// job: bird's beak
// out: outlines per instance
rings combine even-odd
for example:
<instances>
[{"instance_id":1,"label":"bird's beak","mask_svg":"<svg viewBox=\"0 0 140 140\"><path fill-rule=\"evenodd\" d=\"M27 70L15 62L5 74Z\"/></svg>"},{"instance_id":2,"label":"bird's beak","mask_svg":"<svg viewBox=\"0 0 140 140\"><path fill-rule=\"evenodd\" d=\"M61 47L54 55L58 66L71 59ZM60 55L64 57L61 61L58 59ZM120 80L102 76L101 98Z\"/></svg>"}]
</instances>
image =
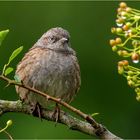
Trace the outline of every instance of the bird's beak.
<instances>
[{"instance_id":1,"label":"bird's beak","mask_svg":"<svg viewBox=\"0 0 140 140\"><path fill-rule=\"evenodd\" d=\"M66 41L68 44L68 39L63 37L61 40L61 42L65 43Z\"/></svg>"}]
</instances>

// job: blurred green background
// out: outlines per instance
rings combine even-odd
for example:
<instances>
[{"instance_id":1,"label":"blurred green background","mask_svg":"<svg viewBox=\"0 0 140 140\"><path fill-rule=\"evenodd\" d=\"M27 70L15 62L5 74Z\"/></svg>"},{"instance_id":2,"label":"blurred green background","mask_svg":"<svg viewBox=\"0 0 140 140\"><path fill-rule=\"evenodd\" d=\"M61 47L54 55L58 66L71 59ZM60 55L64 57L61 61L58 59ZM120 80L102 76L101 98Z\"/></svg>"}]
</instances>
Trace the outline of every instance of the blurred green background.
<instances>
[{"instance_id":1,"label":"blurred green background","mask_svg":"<svg viewBox=\"0 0 140 140\"><path fill-rule=\"evenodd\" d=\"M135 100L135 94L133 90L129 88L124 78L117 73L117 61L121 59L116 54L112 52L108 42L113 37L110 31L110 28L115 25L116 12L119 2L115 1L106 2L100 1L78 2L46 2L34 2L4 2L0 1L0 30L6 29L10 29L10 32L0 48L0 69L7 62L8 58L13 50L23 44L24 48L22 53L12 64L12 66L16 67L16 65L27 51L37 40L40 36L50 28L60 26L68 30L71 35L71 43L73 48L77 51L77 55L80 63L82 80L82 85L80 90L75 99L71 104L77 108L89 114L96 112L100 112L100 115L96 116L97 121L105 125L110 130L117 135L123 138L140 138L140 103ZM0 127L3 127L8 119L12 119L14 123L8 130L14 139L19 138L37 139L46 138L69 138L73 139L82 138L94 138L76 131L69 130L66 126L59 124L55 127L54 123L46 121L41 122L41 120L24 114L16 113L7 113L0 117ZM4 88L5 84L4 82L0 81L0 98L8 100L18 100L14 87ZM130 6L140 9L140 2L131 1L126 3ZM4 133L0 133L0 139L7 138Z\"/></svg>"}]
</instances>

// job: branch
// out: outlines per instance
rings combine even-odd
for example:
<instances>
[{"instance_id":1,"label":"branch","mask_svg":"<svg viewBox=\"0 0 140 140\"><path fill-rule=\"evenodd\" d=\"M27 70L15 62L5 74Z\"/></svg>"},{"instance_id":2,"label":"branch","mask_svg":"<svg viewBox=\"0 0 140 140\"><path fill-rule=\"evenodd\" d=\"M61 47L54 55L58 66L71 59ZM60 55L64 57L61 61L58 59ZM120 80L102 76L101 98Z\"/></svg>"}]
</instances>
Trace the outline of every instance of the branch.
<instances>
[{"instance_id":1,"label":"branch","mask_svg":"<svg viewBox=\"0 0 140 140\"><path fill-rule=\"evenodd\" d=\"M0 79L4 80L4 81L8 82L8 85L17 85L26 89L33 91L33 94L38 94L46 98L46 100L51 100L59 104L60 104L71 111L75 113L82 118L88 122L82 121L62 111L60 113L60 117L58 121L58 122L62 123L66 125L72 129L77 130L84 133L95 136L102 139L116 139L120 140L120 138L111 133L109 130L102 125L98 123L90 116L75 108L57 98L50 96L47 94L30 87L21 83L17 83L17 82L6 77L2 75L0 75ZM10 101L0 100L0 114L2 115L3 113L10 112L20 112L28 114L30 114L30 109L31 107L29 105L21 103L20 101ZM45 120L55 121L52 116L52 114L55 112L53 111L42 109L41 112L42 118L47 119Z\"/></svg>"}]
</instances>

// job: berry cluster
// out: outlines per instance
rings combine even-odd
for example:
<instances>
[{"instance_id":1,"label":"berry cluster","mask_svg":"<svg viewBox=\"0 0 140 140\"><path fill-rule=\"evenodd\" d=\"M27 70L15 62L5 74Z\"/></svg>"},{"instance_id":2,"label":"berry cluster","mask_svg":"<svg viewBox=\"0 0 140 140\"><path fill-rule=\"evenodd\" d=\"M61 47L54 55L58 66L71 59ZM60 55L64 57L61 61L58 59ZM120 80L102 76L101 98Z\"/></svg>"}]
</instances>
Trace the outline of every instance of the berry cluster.
<instances>
[{"instance_id":1,"label":"berry cluster","mask_svg":"<svg viewBox=\"0 0 140 140\"><path fill-rule=\"evenodd\" d=\"M139 23L140 19L140 11L135 9L133 9L127 6L127 4L123 2L121 2L118 9L117 10L117 16L116 23L117 27L113 27L111 28L111 32L119 36L115 39L111 39L110 42L111 47L112 45L112 50L118 53L119 56L126 57L131 57L131 58L134 63L138 63L139 62L140 48L140 27Z\"/></svg>"},{"instance_id":2,"label":"berry cluster","mask_svg":"<svg viewBox=\"0 0 140 140\"><path fill-rule=\"evenodd\" d=\"M140 55L140 24L139 26L140 18L140 12L139 10L128 7L126 3L125 2L121 2L119 5L119 9L118 7L117 12L116 26L118 27L112 27L111 30L112 33L117 35L118 36L114 39L111 39L110 42L111 47L114 52L117 52L118 55L125 58L130 57L133 63L139 63ZM127 80L129 86L135 89L135 91L137 94L136 100L140 101L140 69L139 69L135 67L131 66L127 60L123 60L123 61L118 62L118 73L123 75Z\"/></svg>"},{"instance_id":3,"label":"berry cluster","mask_svg":"<svg viewBox=\"0 0 140 140\"><path fill-rule=\"evenodd\" d=\"M130 65L129 66L129 62L126 60L121 60L123 61L119 61L118 64L118 73L123 75L127 80L127 82L130 87L134 88L136 93L137 93L137 97L136 98L139 102L140 100L140 69L137 68Z\"/></svg>"}]
</instances>

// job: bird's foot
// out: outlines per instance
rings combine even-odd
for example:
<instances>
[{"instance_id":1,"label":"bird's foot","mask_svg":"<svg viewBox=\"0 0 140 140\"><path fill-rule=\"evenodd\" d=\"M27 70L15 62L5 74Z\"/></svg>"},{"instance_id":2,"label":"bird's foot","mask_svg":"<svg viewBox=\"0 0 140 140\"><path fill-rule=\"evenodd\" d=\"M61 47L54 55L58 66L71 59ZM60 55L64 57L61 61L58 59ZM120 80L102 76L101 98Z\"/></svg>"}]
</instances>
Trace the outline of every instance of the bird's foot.
<instances>
[{"instance_id":1,"label":"bird's foot","mask_svg":"<svg viewBox=\"0 0 140 140\"><path fill-rule=\"evenodd\" d=\"M41 111L41 107L39 103L37 103L34 108L32 112L33 115L39 117L41 120L42 121Z\"/></svg>"},{"instance_id":2,"label":"bird's foot","mask_svg":"<svg viewBox=\"0 0 140 140\"><path fill-rule=\"evenodd\" d=\"M52 115L52 117L55 121L56 122L55 125L55 127L58 121L59 121L60 115L60 108L58 104L56 102L56 105L54 111Z\"/></svg>"}]
</instances>

